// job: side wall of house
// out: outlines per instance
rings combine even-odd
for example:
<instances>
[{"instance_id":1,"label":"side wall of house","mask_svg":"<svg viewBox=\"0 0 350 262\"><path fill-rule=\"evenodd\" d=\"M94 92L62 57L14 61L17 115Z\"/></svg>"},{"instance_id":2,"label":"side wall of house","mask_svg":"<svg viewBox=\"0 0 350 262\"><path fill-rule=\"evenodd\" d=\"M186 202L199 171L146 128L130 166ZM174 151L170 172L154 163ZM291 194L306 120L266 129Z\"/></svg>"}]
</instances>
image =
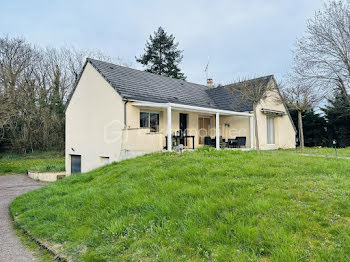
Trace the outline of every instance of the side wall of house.
<instances>
[{"instance_id":1,"label":"side wall of house","mask_svg":"<svg viewBox=\"0 0 350 262\"><path fill-rule=\"evenodd\" d=\"M284 104L279 101L279 95L277 89L274 91L269 91L266 95L266 99L261 101L257 108L257 118L258 124L259 140L260 148L264 150L274 149L281 148L286 149L291 148L295 148L295 140L296 134L293 125L285 107ZM281 111L285 113L283 116L278 116L274 117L275 139L275 144L267 144L267 115L261 112L262 108L272 110ZM275 86L274 80L269 83Z\"/></svg>"},{"instance_id":2,"label":"side wall of house","mask_svg":"<svg viewBox=\"0 0 350 262\"><path fill-rule=\"evenodd\" d=\"M123 120L123 103L121 98L115 90L105 80L89 62L87 64L72 97L66 111L66 170L67 174L71 174L71 155L81 155L81 172L86 172L103 165L104 161L101 157L109 157L109 162L120 160Z\"/></svg>"}]
</instances>

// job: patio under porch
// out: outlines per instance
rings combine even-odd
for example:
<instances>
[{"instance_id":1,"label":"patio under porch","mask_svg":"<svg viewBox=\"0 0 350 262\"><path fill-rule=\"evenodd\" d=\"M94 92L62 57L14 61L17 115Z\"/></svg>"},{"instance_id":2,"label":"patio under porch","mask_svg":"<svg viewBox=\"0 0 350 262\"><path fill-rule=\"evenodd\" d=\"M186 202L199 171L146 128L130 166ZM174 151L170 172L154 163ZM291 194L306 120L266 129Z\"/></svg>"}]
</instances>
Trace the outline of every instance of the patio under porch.
<instances>
[{"instance_id":1,"label":"patio under porch","mask_svg":"<svg viewBox=\"0 0 350 262\"><path fill-rule=\"evenodd\" d=\"M158 125L155 129L159 135L160 142L166 150L171 151L178 148L179 146L185 149L193 149L204 146L213 146L217 149L228 147L229 148L254 148L253 129L253 115L248 112L238 112L199 107L178 104L168 103L134 102L132 105L140 109L140 115L144 112L160 112L158 119Z\"/></svg>"}]
</instances>

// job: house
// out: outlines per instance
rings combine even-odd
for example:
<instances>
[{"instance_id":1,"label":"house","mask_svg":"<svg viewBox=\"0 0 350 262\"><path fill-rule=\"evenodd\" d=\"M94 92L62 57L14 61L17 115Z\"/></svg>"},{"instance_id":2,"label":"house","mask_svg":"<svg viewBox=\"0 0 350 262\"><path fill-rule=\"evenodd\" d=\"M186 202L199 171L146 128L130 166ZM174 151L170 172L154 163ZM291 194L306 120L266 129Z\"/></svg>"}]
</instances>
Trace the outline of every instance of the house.
<instances>
[{"instance_id":1,"label":"house","mask_svg":"<svg viewBox=\"0 0 350 262\"><path fill-rule=\"evenodd\" d=\"M212 80L208 81L209 85L201 85L116 65L92 59L87 59L79 78L66 107L66 173L85 172L114 161L118 161L147 153L173 149L175 145L181 144L186 148L197 148L209 143L218 149L223 145L237 142L236 138L240 138L246 148L255 148L252 104L242 102L240 96L232 92L230 86L212 87ZM276 102L275 96L280 93L269 91L257 107L257 117L260 149L295 148L295 129L285 104ZM248 80L278 89L274 76L267 76L260 78ZM233 85L241 85L247 82L241 82Z\"/></svg>"}]
</instances>

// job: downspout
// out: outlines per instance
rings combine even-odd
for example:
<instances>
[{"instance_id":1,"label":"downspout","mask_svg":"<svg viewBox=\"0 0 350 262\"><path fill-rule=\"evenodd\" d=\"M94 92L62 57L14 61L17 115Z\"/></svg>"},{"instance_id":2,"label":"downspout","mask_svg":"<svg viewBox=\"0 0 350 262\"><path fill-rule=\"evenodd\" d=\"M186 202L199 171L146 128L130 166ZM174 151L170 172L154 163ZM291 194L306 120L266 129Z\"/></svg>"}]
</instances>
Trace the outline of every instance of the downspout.
<instances>
[{"instance_id":1,"label":"downspout","mask_svg":"<svg viewBox=\"0 0 350 262\"><path fill-rule=\"evenodd\" d=\"M126 100L124 104L124 127L126 130L127 126L127 109L126 111L127 107L126 107L128 102L130 101L128 100Z\"/></svg>"},{"instance_id":2,"label":"downspout","mask_svg":"<svg viewBox=\"0 0 350 262\"><path fill-rule=\"evenodd\" d=\"M127 104L129 101L127 98L124 103L124 131L122 128L122 137L120 145L121 146L120 150L120 154L121 154L122 154L124 146L125 133L127 128ZM122 156L120 155L119 159Z\"/></svg>"}]
</instances>

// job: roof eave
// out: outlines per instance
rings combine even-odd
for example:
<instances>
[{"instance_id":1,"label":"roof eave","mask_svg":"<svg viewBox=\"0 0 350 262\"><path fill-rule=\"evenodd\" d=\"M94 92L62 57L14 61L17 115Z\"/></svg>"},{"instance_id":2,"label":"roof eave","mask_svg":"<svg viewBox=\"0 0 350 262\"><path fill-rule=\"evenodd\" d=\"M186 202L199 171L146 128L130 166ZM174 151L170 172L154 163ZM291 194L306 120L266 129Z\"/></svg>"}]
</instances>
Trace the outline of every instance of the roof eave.
<instances>
[{"instance_id":1,"label":"roof eave","mask_svg":"<svg viewBox=\"0 0 350 262\"><path fill-rule=\"evenodd\" d=\"M69 105L73 95L81 78L84 71L88 62L89 62L87 58L75 82L72 90L68 98L64 109L64 113L66 113L66 111Z\"/></svg>"},{"instance_id":2,"label":"roof eave","mask_svg":"<svg viewBox=\"0 0 350 262\"><path fill-rule=\"evenodd\" d=\"M173 103L157 103L145 101L135 101L134 106L145 107L150 107L166 109L166 108L170 107L177 110L184 110L194 112L205 113L214 114L218 113L222 115L228 115L245 116L249 117L253 116L251 113L247 112L240 112L210 108L186 105Z\"/></svg>"}]
</instances>

